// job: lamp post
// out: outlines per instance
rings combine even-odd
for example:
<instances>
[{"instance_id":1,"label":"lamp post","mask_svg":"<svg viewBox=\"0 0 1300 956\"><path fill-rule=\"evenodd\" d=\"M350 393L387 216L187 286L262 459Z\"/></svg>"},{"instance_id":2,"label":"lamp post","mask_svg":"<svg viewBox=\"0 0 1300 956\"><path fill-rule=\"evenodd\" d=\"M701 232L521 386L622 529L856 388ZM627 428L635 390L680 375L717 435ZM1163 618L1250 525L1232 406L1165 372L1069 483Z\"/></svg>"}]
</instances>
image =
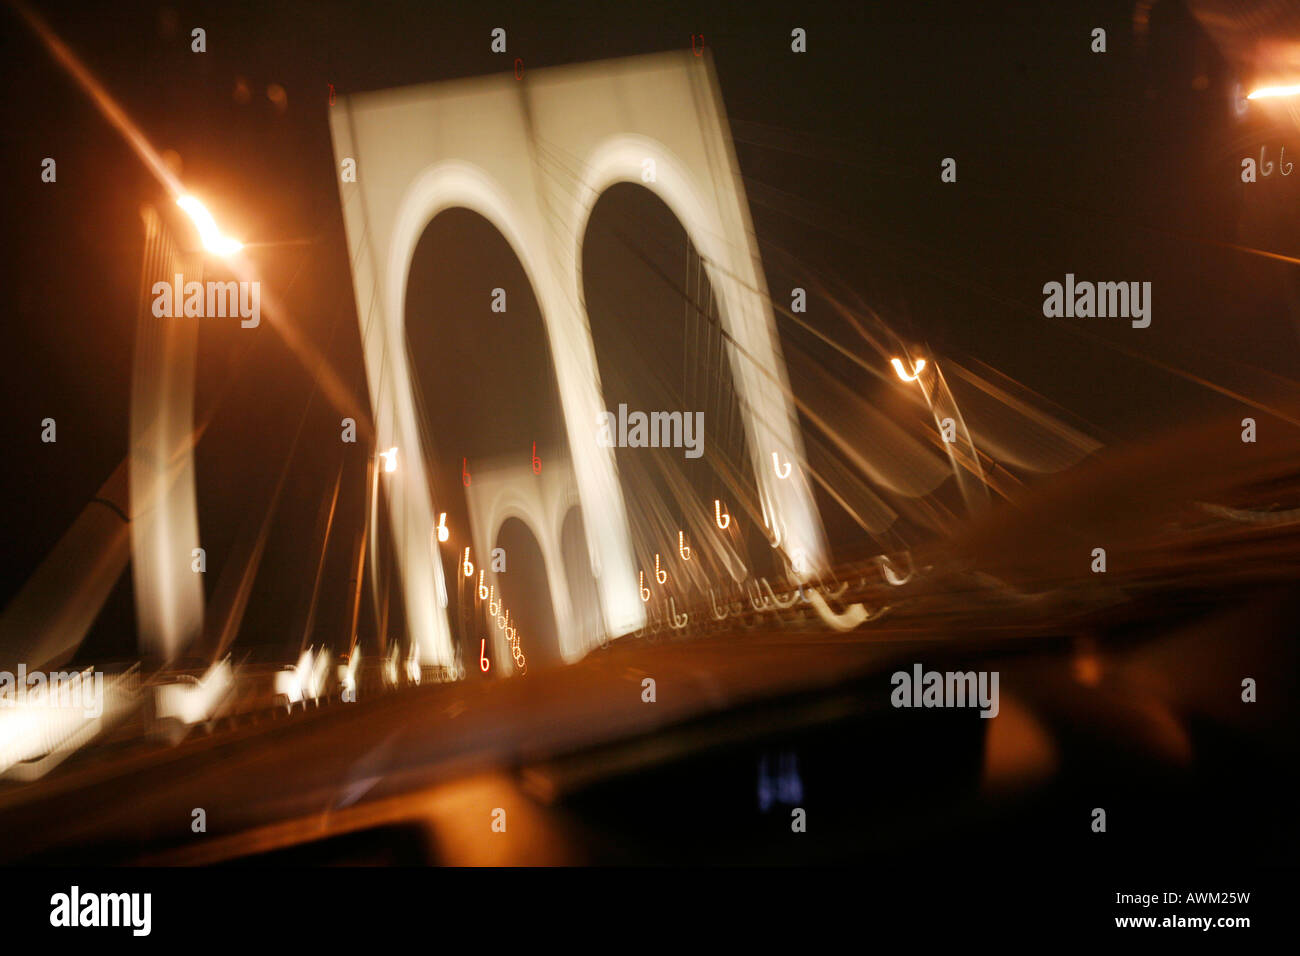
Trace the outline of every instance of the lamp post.
<instances>
[{"instance_id":1,"label":"lamp post","mask_svg":"<svg viewBox=\"0 0 1300 956\"><path fill-rule=\"evenodd\" d=\"M145 233L132 378L128 468L131 556L140 646L143 653L167 666L190 649L203 633L204 601L202 585L189 564L193 555L201 555L193 454L194 431L193 410L198 327L175 317L185 314L180 301L184 289L195 282L201 287L209 257L227 258L243 248L242 243L223 235L206 207L192 195L182 195L175 201L197 230L202 248L191 251L191 244L180 239L170 219L148 204L142 211ZM170 291L175 280L176 300L162 313L150 299L159 283ZM182 274L188 274L189 282L181 284Z\"/></svg>"},{"instance_id":2,"label":"lamp post","mask_svg":"<svg viewBox=\"0 0 1300 956\"><path fill-rule=\"evenodd\" d=\"M925 358L911 359L910 355L903 359L896 357L889 360L899 379L905 383L916 383L920 389L937 427L959 488L970 512L981 513L989 507L989 498L977 452L963 418L936 362L928 365ZM974 486L963 472L954 451L955 434L959 430L965 443L977 481ZM953 441L945 437L944 421L952 422L954 434ZM936 408L936 397L942 405L951 407L951 413ZM931 370L929 375L925 374L927 367Z\"/></svg>"}]
</instances>

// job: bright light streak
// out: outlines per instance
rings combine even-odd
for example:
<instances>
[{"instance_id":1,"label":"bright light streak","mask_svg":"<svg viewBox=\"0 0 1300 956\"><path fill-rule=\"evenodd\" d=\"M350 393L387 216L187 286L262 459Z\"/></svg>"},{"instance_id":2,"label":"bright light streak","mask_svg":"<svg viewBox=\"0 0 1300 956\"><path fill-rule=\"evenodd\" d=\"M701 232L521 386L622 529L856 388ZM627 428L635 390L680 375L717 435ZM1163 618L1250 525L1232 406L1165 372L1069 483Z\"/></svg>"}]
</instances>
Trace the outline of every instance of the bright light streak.
<instances>
[{"instance_id":1,"label":"bright light streak","mask_svg":"<svg viewBox=\"0 0 1300 956\"><path fill-rule=\"evenodd\" d=\"M446 513L439 513L439 521L436 529L439 542L446 542L449 538L449 530L445 524Z\"/></svg>"},{"instance_id":2,"label":"bright light streak","mask_svg":"<svg viewBox=\"0 0 1300 956\"><path fill-rule=\"evenodd\" d=\"M329 655L323 646L318 653L310 647L303 651L296 665L287 666L275 675L275 692L286 699L287 709L292 709L293 704L310 700L317 701L324 690L325 676L328 671Z\"/></svg>"},{"instance_id":3,"label":"bright light streak","mask_svg":"<svg viewBox=\"0 0 1300 956\"><path fill-rule=\"evenodd\" d=\"M204 248L213 254L224 257L234 254L244 248L242 243L221 233L212 215L198 199L190 195L184 195L177 199L177 204L188 214L198 231Z\"/></svg>"},{"instance_id":4,"label":"bright light streak","mask_svg":"<svg viewBox=\"0 0 1300 956\"><path fill-rule=\"evenodd\" d=\"M655 576L657 581L661 584L667 583L667 574L666 570L662 570L660 566L660 555L656 552L655 559Z\"/></svg>"},{"instance_id":5,"label":"bright light streak","mask_svg":"<svg viewBox=\"0 0 1300 956\"><path fill-rule=\"evenodd\" d=\"M310 651L304 651L304 659L300 658L299 664L286 667L276 673L274 679L274 688L276 696L285 698L286 709L291 710L294 704L303 702L303 676L302 669L310 659Z\"/></svg>"},{"instance_id":6,"label":"bright light streak","mask_svg":"<svg viewBox=\"0 0 1300 956\"><path fill-rule=\"evenodd\" d=\"M338 676L344 699L356 699L356 674L361 655L361 647L355 647L348 659L348 664L338 666Z\"/></svg>"},{"instance_id":7,"label":"bright light streak","mask_svg":"<svg viewBox=\"0 0 1300 956\"><path fill-rule=\"evenodd\" d=\"M474 571L474 567L469 557L470 555L470 548L466 547L462 565L462 569L464 576L468 578L473 576Z\"/></svg>"},{"instance_id":8,"label":"bright light streak","mask_svg":"<svg viewBox=\"0 0 1300 956\"><path fill-rule=\"evenodd\" d=\"M908 382L916 381L927 364L925 359L917 359L912 373L908 374L902 361L898 358L891 358L891 364L901 381Z\"/></svg>"},{"instance_id":9,"label":"bright light streak","mask_svg":"<svg viewBox=\"0 0 1300 956\"><path fill-rule=\"evenodd\" d=\"M155 690L155 714L159 719L172 718L186 725L192 725L212 717L225 696L233 687L233 672L228 658L210 666L202 678L191 683L173 682L157 686Z\"/></svg>"},{"instance_id":10,"label":"bright light streak","mask_svg":"<svg viewBox=\"0 0 1300 956\"><path fill-rule=\"evenodd\" d=\"M309 647L303 651L296 665L292 665L281 670L275 675L275 689L277 694L286 698L288 710L295 703L317 700L323 691L325 674L328 668L328 655L323 647L318 654Z\"/></svg>"},{"instance_id":11,"label":"bright light streak","mask_svg":"<svg viewBox=\"0 0 1300 956\"><path fill-rule=\"evenodd\" d=\"M1300 94L1300 83L1286 86L1264 87L1254 91L1247 95L1246 99L1249 100L1290 96Z\"/></svg>"},{"instance_id":12,"label":"bright light streak","mask_svg":"<svg viewBox=\"0 0 1300 956\"><path fill-rule=\"evenodd\" d=\"M0 697L0 779L33 780L42 776L121 717L123 712L134 707L137 693L137 670L105 679L103 674L88 668L81 672L48 675L49 684L27 697L27 679L25 672L16 687L11 684L4 697Z\"/></svg>"},{"instance_id":13,"label":"bright light streak","mask_svg":"<svg viewBox=\"0 0 1300 956\"><path fill-rule=\"evenodd\" d=\"M379 456L385 460L384 469L385 473L391 473L396 471L397 463L396 464L397 447L395 446L384 452L379 452ZM440 536L440 540L446 540L446 539Z\"/></svg>"},{"instance_id":14,"label":"bright light streak","mask_svg":"<svg viewBox=\"0 0 1300 956\"><path fill-rule=\"evenodd\" d=\"M684 538L684 531L679 529L679 554L684 561L690 561L690 550L689 546L685 545Z\"/></svg>"},{"instance_id":15,"label":"bright light streak","mask_svg":"<svg viewBox=\"0 0 1300 956\"><path fill-rule=\"evenodd\" d=\"M778 479L785 479L789 477L792 467L790 462L785 462L783 467L778 456L778 453L774 451L772 455L774 471ZM784 466L784 471L781 470Z\"/></svg>"},{"instance_id":16,"label":"bright light streak","mask_svg":"<svg viewBox=\"0 0 1300 956\"><path fill-rule=\"evenodd\" d=\"M729 513L723 513L721 507L720 500L715 499L715 520L720 530L726 530L729 526L731 518Z\"/></svg>"}]
</instances>

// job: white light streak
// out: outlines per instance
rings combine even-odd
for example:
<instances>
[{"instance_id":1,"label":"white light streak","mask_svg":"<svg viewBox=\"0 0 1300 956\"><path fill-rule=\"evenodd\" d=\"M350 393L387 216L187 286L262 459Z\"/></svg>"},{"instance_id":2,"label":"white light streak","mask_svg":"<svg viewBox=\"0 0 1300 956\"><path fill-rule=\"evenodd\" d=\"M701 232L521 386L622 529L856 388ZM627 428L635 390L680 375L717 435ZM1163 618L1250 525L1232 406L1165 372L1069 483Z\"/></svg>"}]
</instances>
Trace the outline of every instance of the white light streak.
<instances>
[{"instance_id":1,"label":"white light streak","mask_svg":"<svg viewBox=\"0 0 1300 956\"><path fill-rule=\"evenodd\" d=\"M1247 95L1246 99L1250 100L1291 96L1300 94L1300 84L1293 84L1284 86L1264 87L1254 91Z\"/></svg>"}]
</instances>

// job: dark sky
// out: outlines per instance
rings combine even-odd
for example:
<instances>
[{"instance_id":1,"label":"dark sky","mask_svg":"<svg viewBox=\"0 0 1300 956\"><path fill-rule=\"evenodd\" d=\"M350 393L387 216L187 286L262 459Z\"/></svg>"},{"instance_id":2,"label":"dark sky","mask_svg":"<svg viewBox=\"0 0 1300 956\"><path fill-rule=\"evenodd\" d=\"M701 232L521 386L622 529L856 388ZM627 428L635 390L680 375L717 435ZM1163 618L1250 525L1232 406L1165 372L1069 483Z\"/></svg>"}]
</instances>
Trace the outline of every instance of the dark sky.
<instances>
[{"instance_id":1,"label":"dark sky","mask_svg":"<svg viewBox=\"0 0 1300 956\"><path fill-rule=\"evenodd\" d=\"M1223 58L1180 2L1156 3L1142 49L1134 40L1132 3L673 3L635 4L43 3L42 15L114 95L159 151L175 151L188 189L218 199L224 228L252 245L264 278L364 405L366 390L327 120L329 83L342 94L510 70L517 55L526 68L688 47L698 33L712 50L773 294L817 277L868 302L906 335L943 353L984 361L1067 409L1107 440L1137 440L1190 416L1224 412L1232 402L1142 362L1143 355L1238 389L1269 390L1251 366L1294 378L1298 360L1294 267L1215 246L1231 241L1296 256L1300 176L1242 186L1235 170L1264 144L1300 155L1294 126L1231 116L1229 90L1242 67ZM0 35L2 212L8 253L1 261L9 365L0 381L4 448L0 602L11 597L125 454L140 247L138 207L162 198L156 182L10 9ZM342 543L328 563L323 614L339 614L347 601L346 559L364 496L365 448L339 450L336 415L312 388L312 377L264 322L253 338L235 325L201 327L199 409L217 408L199 452L200 521L208 554L221 555L263 520L295 429L311 398L303 439L294 457L240 646L296 644L315 566L317 514L342 467ZM416 260L408 315L428 315L411 353L457 355L453 375L421 377L441 464L458 461L473 433L510 450L537 435L556 440L559 422L548 402L525 403L511 387L546 392L545 339L523 288L517 328L494 330L497 386L467 325L447 325L479 289L525 282L499 236L467 214L434 223ZM1121 321L1050 322L1041 316L1042 285L1069 273L1096 280L1145 280L1154 283L1153 327L1138 334ZM662 223L652 201L630 199L608 216L650 249L681 243L679 226ZM129 574L91 638L104 653L131 643ZM788 360L813 363L858 388L858 374L788 324L781 327ZM595 298L655 301L654 276L612 263ZM850 335L815 299L807 318L834 337ZM509 56L489 52L489 30L507 28ZM39 420L57 418L58 444L39 442ZM790 29L807 29L808 54L790 54ZM940 159L958 159L958 183L940 183ZM1090 53L1089 32L1107 28L1109 52ZM57 158L58 183L40 183L40 161ZM207 53L190 53L190 29L207 30ZM267 94L272 83L286 91L282 109ZM834 526L832 538L850 546L851 531ZM473 403L461 398L476 382L484 389ZM209 592L223 569L215 558Z\"/></svg>"}]
</instances>

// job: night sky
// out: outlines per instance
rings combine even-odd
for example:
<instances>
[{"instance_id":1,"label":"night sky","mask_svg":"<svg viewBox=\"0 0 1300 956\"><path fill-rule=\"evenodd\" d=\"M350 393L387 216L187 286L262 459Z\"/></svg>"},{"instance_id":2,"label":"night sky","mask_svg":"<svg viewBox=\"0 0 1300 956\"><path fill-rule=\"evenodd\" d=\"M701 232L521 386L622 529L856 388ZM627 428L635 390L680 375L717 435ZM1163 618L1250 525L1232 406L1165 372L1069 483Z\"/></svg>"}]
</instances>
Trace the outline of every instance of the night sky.
<instances>
[{"instance_id":1,"label":"night sky","mask_svg":"<svg viewBox=\"0 0 1300 956\"><path fill-rule=\"evenodd\" d=\"M773 297L787 302L790 287L826 285L871 306L906 337L942 354L982 361L1045 397L1104 442L1139 441L1195 416L1232 413L1235 402L1147 362L1147 358L1262 399L1300 367L1300 299L1292 265L1223 248L1229 242L1299 256L1300 176L1241 184L1240 161L1264 145L1300 156L1300 138L1282 113L1234 117L1230 92L1243 67L1201 30L1183 2L1156 3L1144 44L1136 43L1132 3L576 4L42 3L41 14L118 100L158 150L175 152L186 188L207 199L226 232L246 241L263 277L365 407L367 394L328 124L329 84L342 94L455 78L568 63L687 48L702 33L714 59ZM0 203L8 254L0 262L9 363L0 381L4 505L0 507L0 602L12 597L125 454L140 256L139 206L162 201L163 190L10 8L0 38L2 97ZM198 412L216 411L196 457L209 596L225 570L219 557L261 526L300 418L308 416L237 647L277 655L299 640L319 547L318 514L342 468L340 539L331 549L319 615L342 623L347 605L348 552L362 517L367 447L339 445L337 415L266 320L256 331L218 320L200 324ZM406 315L440 483L452 483L463 455L549 453L563 437L540 315L505 241L472 213L450 213L431 224L415 257ZM603 198L590 230L603 238L587 264L587 297L603 378L638 400L637 341L671 364L689 358L680 297L645 262L658 256L680 270L685 235L658 201L634 188ZM1050 320L1042 316L1042 285L1071 273L1089 279L1153 282L1153 325L1140 333L1116 319ZM872 383L809 336L778 319L787 361L865 391ZM133 608L127 573L86 644L85 655L130 655ZM814 295L807 320L848 345L855 334ZM860 533L825 507L829 535L840 553L863 549ZM488 289L511 288L509 323L487 311ZM491 28L508 30L508 55L489 52ZM791 28L807 29L808 53L790 53ZM958 183L940 183L942 158L957 158ZM41 444L39 422L57 419L58 443ZM1090 31L1107 29L1108 53L1089 52ZM39 181L43 157L57 158L57 184ZM190 52L190 30L207 30L207 53Z\"/></svg>"}]
</instances>

